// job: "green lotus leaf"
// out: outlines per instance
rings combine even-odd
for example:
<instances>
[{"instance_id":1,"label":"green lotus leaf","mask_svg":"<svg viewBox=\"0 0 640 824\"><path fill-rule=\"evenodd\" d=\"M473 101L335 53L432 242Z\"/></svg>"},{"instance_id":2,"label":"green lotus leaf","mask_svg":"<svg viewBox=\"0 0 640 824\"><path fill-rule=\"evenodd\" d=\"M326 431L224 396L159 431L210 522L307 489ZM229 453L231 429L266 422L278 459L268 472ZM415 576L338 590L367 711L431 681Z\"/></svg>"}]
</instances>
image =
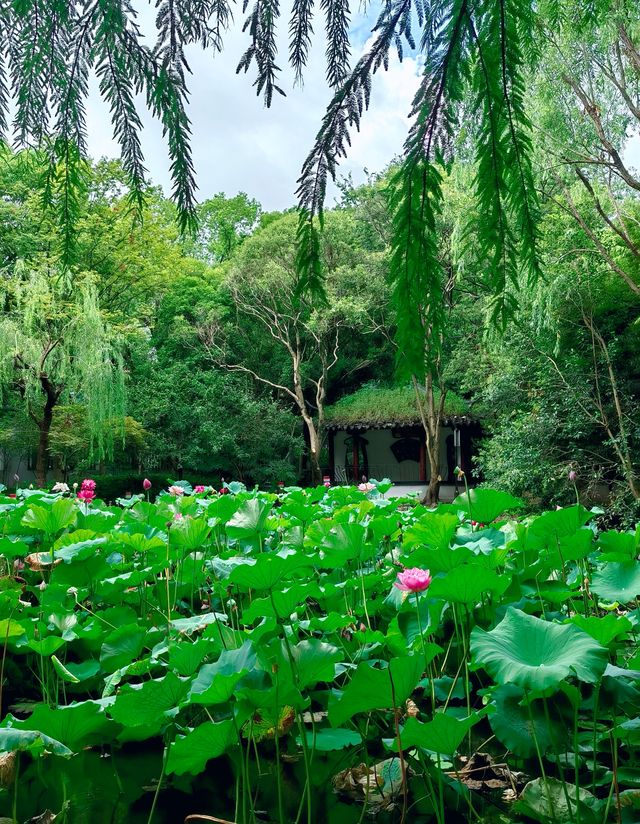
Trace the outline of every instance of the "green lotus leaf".
<instances>
[{"instance_id":1,"label":"green lotus leaf","mask_svg":"<svg viewBox=\"0 0 640 824\"><path fill-rule=\"evenodd\" d=\"M617 639L620 639L633 629L633 625L626 617L613 614L608 614L602 617L592 616L575 615L569 621L574 624L587 633L601 645L607 647Z\"/></svg>"},{"instance_id":2,"label":"green lotus leaf","mask_svg":"<svg viewBox=\"0 0 640 824\"><path fill-rule=\"evenodd\" d=\"M203 771L208 761L221 755L237 740L232 719L216 723L207 721L183 736L179 736L170 744L167 762L167 772L179 775L186 773L197 775Z\"/></svg>"},{"instance_id":3,"label":"green lotus leaf","mask_svg":"<svg viewBox=\"0 0 640 824\"><path fill-rule=\"evenodd\" d=\"M243 502L227 522L225 528L228 536L236 539L255 540L265 531L265 525L273 504L258 497L254 497Z\"/></svg>"},{"instance_id":4,"label":"green lotus leaf","mask_svg":"<svg viewBox=\"0 0 640 824\"><path fill-rule=\"evenodd\" d=\"M112 740L118 729L116 724L106 715L104 706L97 701L84 701L54 708L43 704L38 704L26 720L11 720L12 728L39 732L50 738L60 742L71 750L77 752L85 747Z\"/></svg>"},{"instance_id":5,"label":"green lotus leaf","mask_svg":"<svg viewBox=\"0 0 640 824\"><path fill-rule=\"evenodd\" d=\"M201 548L207 540L210 529L206 521L199 519L186 517L181 520L173 524L170 533L170 542L172 546L176 545L185 550L192 551Z\"/></svg>"},{"instance_id":6,"label":"green lotus leaf","mask_svg":"<svg viewBox=\"0 0 640 824\"><path fill-rule=\"evenodd\" d=\"M479 564L469 564L452 569L445 576L434 578L428 593L430 598L440 598L454 603L469 604L477 604L485 593L496 595L502 594L510 584L511 576L507 574L499 575L494 571Z\"/></svg>"},{"instance_id":7,"label":"green lotus leaf","mask_svg":"<svg viewBox=\"0 0 640 824\"><path fill-rule=\"evenodd\" d=\"M108 709L109 715L115 720L127 727L132 727L157 724L158 720L176 713L177 708L189 687L188 682L180 679L173 673L169 672L164 678L146 681L141 684L132 686L126 685L120 689L113 704Z\"/></svg>"},{"instance_id":8,"label":"green lotus leaf","mask_svg":"<svg viewBox=\"0 0 640 824\"><path fill-rule=\"evenodd\" d=\"M178 675L187 677L193 675L198 669L205 657L215 649L215 645L212 640L203 638L198 638L195 642L187 641L172 642L169 651L169 665L176 671Z\"/></svg>"},{"instance_id":9,"label":"green lotus leaf","mask_svg":"<svg viewBox=\"0 0 640 824\"><path fill-rule=\"evenodd\" d=\"M457 496L452 504L458 511L463 512L469 519L488 524L506 512L524 507L523 501L505 492L490 489L476 488Z\"/></svg>"},{"instance_id":10,"label":"green lotus leaf","mask_svg":"<svg viewBox=\"0 0 640 824\"><path fill-rule=\"evenodd\" d=\"M314 732L307 729L305 733L308 746L320 752L325 752L339 750L352 746L356 746L362 743L362 738L360 734L353 730L345 728L324 728ZM300 737L296 739L300 744Z\"/></svg>"},{"instance_id":11,"label":"green lotus leaf","mask_svg":"<svg viewBox=\"0 0 640 824\"><path fill-rule=\"evenodd\" d=\"M369 661L359 664L350 682L341 694L332 694L329 703L329 719L333 727L338 727L357 713L380 709L391 709L402 706L415 688L424 670L424 660L418 655L399 658L392 658L387 667L382 668L374 667Z\"/></svg>"},{"instance_id":12,"label":"green lotus leaf","mask_svg":"<svg viewBox=\"0 0 640 824\"><path fill-rule=\"evenodd\" d=\"M105 672L110 673L125 666L140 655L144 646L144 641L146 634L146 630L136 624L127 624L114 630L107 635L102 645L100 653L100 661L102 668Z\"/></svg>"},{"instance_id":13,"label":"green lotus leaf","mask_svg":"<svg viewBox=\"0 0 640 824\"><path fill-rule=\"evenodd\" d=\"M43 532L52 537L75 521L78 512L74 499L62 498L56 500L51 506L47 507L31 504L28 510L22 519L24 525Z\"/></svg>"},{"instance_id":14,"label":"green lotus leaf","mask_svg":"<svg viewBox=\"0 0 640 824\"><path fill-rule=\"evenodd\" d=\"M403 749L418 747L443 755L453 755L470 729L483 717L477 712L465 718L460 718L438 711L430 722L423 723L412 717L408 718L401 732L401 743Z\"/></svg>"},{"instance_id":15,"label":"green lotus leaf","mask_svg":"<svg viewBox=\"0 0 640 824\"><path fill-rule=\"evenodd\" d=\"M591 583L591 589L603 600L611 602L616 601L624 603L634 600L640 593L640 561L635 561L624 563L607 563L605 567L594 573Z\"/></svg>"},{"instance_id":16,"label":"green lotus leaf","mask_svg":"<svg viewBox=\"0 0 640 824\"><path fill-rule=\"evenodd\" d=\"M275 617L281 620L290 618L291 614L309 598L320 596L320 588L314 581L294 585L284 590L277 589L273 591L269 597L253 599L251 605L242 612L242 622L249 625L258 618Z\"/></svg>"},{"instance_id":17,"label":"green lotus leaf","mask_svg":"<svg viewBox=\"0 0 640 824\"><path fill-rule=\"evenodd\" d=\"M361 561L374 557L377 551L377 545L367 540L367 531L363 525L355 522L343 523L328 522L321 524L315 524L316 528L325 527L324 532L318 541L322 549L322 556L316 559L316 564L323 569L335 569L345 567L348 563L357 559ZM306 545L313 538L314 534L311 530L307 535Z\"/></svg>"},{"instance_id":18,"label":"green lotus leaf","mask_svg":"<svg viewBox=\"0 0 640 824\"><path fill-rule=\"evenodd\" d=\"M449 548L460 522L456 514L447 513L441 514L428 512L423 515L404 532L403 547L410 550L417 547L428 547L434 549L445 550Z\"/></svg>"},{"instance_id":19,"label":"green lotus leaf","mask_svg":"<svg viewBox=\"0 0 640 824\"><path fill-rule=\"evenodd\" d=\"M557 751L563 751L567 744L567 733L568 727L566 723L559 723L548 725L542 701L531 701L527 707L524 690L514 684L505 684L492 691L492 704L495 710L489 714L489 724L498 741L517 756L524 758L534 757L536 753L536 742L542 754L546 753L554 743Z\"/></svg>"},{"instance_id":20,"label":"green lotus leaf","mask_svg":"<svg viewBox=\"0 0 640 824\"><path fill-rule=\"evenodd\" d=\"M76 559L82 559L90 557L95 554L98 547L107 543L107 536L98 536L91 530L81 529L63 535L57 539L54 545L54 554L56 558L59 558L68 563Z\"/></svg>"},{"instance_id":21,"label":"green lotus leaf","mask_svg":"<svg viewBox=\"0 0 640 824\"><path fill-rule=\"evenodd\" d=\"M600 534L598 538L598 545L604 557L611 560L623 562L629 560L635 559L640 549L640 528L633 532L622 532L608 531Z\"/></svg>"},{"instance_id":22,"label":"green lotus leaf","mask_svg":"<svg viewBox=\"0 0 640 824\"><path fill-rule=\"evenodd\" d=\"M518 800L514 805L513 810L543 824L568 824L579 820L581 824L602 824L602 813L606 800L598 800L588 790L548 777L529 781Z\"/></svg>"},{"instance_id":23,"label":"green lotus leaf","mask_svg":"<svg viewBox=\"0 0 640 824\"><path fill-rule=\"evenodd\" d=\"M305 555L291 554L284 556L272 553L263 553L254 561L240 564L233 569L229 577L230 582L243 588L261 590L275 588L285 577L302 568L312 565L312 560Z\"/></svg>"},{"instance_id":24,"label":"green lotus leaf","mask_svg":"<svg viewBox=\"0 0 640 824\"><path fill-rule=\"evenodd\" d=\"M189 694L189 700L194 703L203 704L214 704L223 703L229 700L233 694L236 685L245 674L255 669L258 663L256 653L252 641L246 641L239 649L223 651L217 662L210 664L205 664L198 673L197 677L193 680Z\"/></svg>"},{"instance_id":25,"label":"green lotus leaf","mask_svg":"<svg viewBox=\"0 0 640 824\"><path fill-rule=\"evenodd\" d=\"M581 505L576 505L546 512L536 517L529 527L529 531L533 537L546 542L554 541L572 535L585 524L594 517L594 514L586 509Z\"/></svg>"},{"instance_id":26,"label":"green lotus leaf","mask_svg":"<svg viewBox=\"0 0 640 824\"><path fill-rule=\"evenodd\" d=\"M557 624L537 618L514 608L509 608L503 620L492 630L487 632L477 627L471 632L471 651L474 664L483 666L499 684L513 683L526 689L543 691L558 687L563 680L572 676L589 683L596 683L602 674L608 660L608 651L587 634L572 624Z\"/></svg>"},{"instance_id":27,"label":"green lotus leaf","mask_svg":"<svg viewBox=\"0 0 640 824\"><path fill-rule=\"evenodd\" d=\"M51 753L59 756L68 757L72 756L73 752L63 744L36 730L20 729L9 726L0 728L0 753L29 751L35 758L44 753ZM12 716L8 716L4 723L15 720Z\"/></svg>"},{"instance_id":28,"label":"green lotus leaf","mask_svg":"<svg viewBox=\"0 0 640 824\"><path fill-rule=\"evenodd\" d=\"M343 658L344 653L336 647L317 638L313 638L299 642L291 650L298 683L301 689L314 686L319 682L332 682L335 676L335 664Z\"/></svg>"}]
</instances>

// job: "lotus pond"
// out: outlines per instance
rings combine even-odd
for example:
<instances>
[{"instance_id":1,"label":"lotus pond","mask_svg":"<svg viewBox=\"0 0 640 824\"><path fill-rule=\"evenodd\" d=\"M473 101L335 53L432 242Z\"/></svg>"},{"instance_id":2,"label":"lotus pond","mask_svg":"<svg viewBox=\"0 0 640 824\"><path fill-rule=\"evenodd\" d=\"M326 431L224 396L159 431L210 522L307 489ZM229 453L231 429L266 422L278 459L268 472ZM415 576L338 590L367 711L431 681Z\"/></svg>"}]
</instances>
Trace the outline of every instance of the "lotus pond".
<instances>
[{"instance_id":1,"label":"lotus pond","mask_svg":"<svg viewBox=\"0 0 640 824\"><path fill-rule=\"evenodd\" d=\"M640 532L598 531L596 514L577 504L531 517L523 513L521 502L501 492L479 488L431 511L409 499L387 499L383 482L367 493L353 488L288 489L273 495L230 485L225 495L181 485L150 499L140 494L110 507L96 500L22 489L16 498L0 496L0 821L111 822L345 822L575 822L640 822L640 655L636 643L640 613ZM395 586L406 567L431 571L412 592Z\"/></svg>"}]
</instances>

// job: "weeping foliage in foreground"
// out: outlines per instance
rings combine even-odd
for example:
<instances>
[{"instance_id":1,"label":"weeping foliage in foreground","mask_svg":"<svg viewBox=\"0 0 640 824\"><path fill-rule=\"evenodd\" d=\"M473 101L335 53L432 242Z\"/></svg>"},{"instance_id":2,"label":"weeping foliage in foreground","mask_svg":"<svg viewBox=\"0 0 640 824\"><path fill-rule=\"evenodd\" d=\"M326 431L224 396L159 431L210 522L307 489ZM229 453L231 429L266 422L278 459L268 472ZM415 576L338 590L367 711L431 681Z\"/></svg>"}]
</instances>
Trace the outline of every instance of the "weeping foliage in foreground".
<instances>
[{"instance_id":1,"label":"weeping foliage in foreground","mask_svg":"<svg viewBox=\"0 0 640 824\"><path fill-rule=\"evenodd\" d=\"M464 117L474 143L476 174L474 184L477 207L465 234L475 242L475 258L483 263L485 281L495 297L492 309L493 321L501 327L508 319L516 303L508 286L517 287L523 274L532 281L539 275L536 247L536 205L530 157L530 124L524 108L525 53L532 58L529 37L535 21L531 3L520 0L447 0L426 5L417 3L413 9L423 33L417 45L411 32L412 4L404 1L387 7L378 20L376 41L334 98L299 181L302 210L300 238L303 246L311 235L309 225L316 214L322 222L322 202L329 176L335 175L335 158L346 155L350 126L358 127L370 100L371 77L380 66L386 66L392 47L402 56L402 39L413 49L419 48L426 56L423 78L413 102L412 125L404 147L404 160L391 185L390 201L394 216L390 273L397 312L397 339L401 371L421 376L438 355L444 316L442 267L438 248L437 219L442 203L442 178L453 158L454 142ZM316 270L309 266L302 274L305 285L318 289Z\"/></svg>"},{"instance_id":2,"label":"weeping foliage in foreground","mask_svg":"<svg viewBox=\"0 0 640 824\"><path fill-rule=\"evenodd\" d=\"M507 288L520 282L522 271L531 279L537 275L535 202L530 161L529 123L523 105L525 65L533 56L531 34L535 29L533 0L385 0L373 29L373 43L351 69L350 10L345 0L324 0L319 6L325 17L327 81L335 91L299 179L299 288L323 296L318 237L327 182L336 175L336 163L347 154L351 128L358 128L369 103L375 72L388 66L391 52L417 51L425 55L425 72L412 108L413 121L391 197L395 215L391 272L398 314L398 344L405 355L407 371L420 374L437 346L443 295L434 224L442 201L441 176L452 158L453 142L463 118L473 137L477 172L475 182L477 206L473 236L489 287L495 295L494 320L504 324L514 305ZM42 187L43 199L59 213L65 250L73 243L73 223L84 182L83 160L86 156L85 102L91 70L98 75L100 92L108 104L130 184L130 201L139 208L144 197L145 172L136 95L144 94L147 107L162 123L168 144L175 199L183 231L195 228L195 179L190 147L186 49L193 44L219 52L232 16L230 0L157 0L154 42L151 46L138 25L135 6L130 0L86 0L71 4L57 0L24 0L18 3L0 3L0 26L8 35L0 49L0 131L7 133L11 98L15 106L15 133L20 144L37 143L48 156ZM275 94L284 94L279 78L276 39L281 7L272 0L245 1L243 8L248 46L238 63L238 71L256 70L255 87L269 107ZM295 0L289 23L289 60L298 81L302 81L311 42L314 7L310 0Z\"/></svg>"}]
</instances>

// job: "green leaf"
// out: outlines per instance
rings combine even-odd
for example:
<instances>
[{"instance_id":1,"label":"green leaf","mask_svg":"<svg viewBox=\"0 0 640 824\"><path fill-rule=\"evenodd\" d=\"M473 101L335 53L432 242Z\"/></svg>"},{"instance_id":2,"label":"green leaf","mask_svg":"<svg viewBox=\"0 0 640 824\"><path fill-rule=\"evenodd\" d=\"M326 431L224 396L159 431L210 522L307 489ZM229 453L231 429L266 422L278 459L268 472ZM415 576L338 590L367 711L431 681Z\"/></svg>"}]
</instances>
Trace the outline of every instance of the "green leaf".
<instances>
[{"instance_id":1,"label":"green leaf","mask_svg":"<svg viewBox=\"0 0 640 824\"><path fill-rule=\"evenodd\" d=\"M201 548L207 540L210 528L205 520L188 517L184 517L183 519L173 524L171 529L170 540L172 545L176 545L190 552Z\"/></svg>"},{"instance_id":2,"label":"green leaf","mask_svg":"<svg viewBox=\"0 0 640 824\"><path fill-rule=\"evenodd\" d=\"M275 617L281 620L290 618L291 614L309 598L317 597L320 593L320 587L314 582L308 582L294 585L285 590L275 589L270 597L253 599L251 605L242 612L242 620L243 624L250 624L258 618Z\"/></svg>"},{"instance_id":3,"label":"green leaf","mask_svg":"<svg viewBox=\"0 0 640 824\"><path fill-rule=\"evenodd\" d=\"M419 655L396 658L390 660L388 667L378 668L365 661L359 664L350 682L341 694L331 696L329 703L329 719L333 727L339 727L357 713L380 709L391 709L402 706L406 700L410 696L423 673L424 661Z\"/></svg>"},{"instance_id":4,"label":"green leaf","mask_svg":"<svg viewBox=\"0 0 640 824\"><path fill-rule=\"evenodd\" d=\"M146 630L135 624L127 624L112 631L106 637L100 651L100 662L104 672L111 673L123 667L139 656L143 648Z\"/></svg>"},{"instance_id":5,"label":"green leaf","mask_svg":"<svg viewBox=\"0 0 640 824\"><path fill-rule=\"evenodd\" d=\"M608 651L575 625L560 625L534 617L514 608L509 608L503 620L489 633L475 626L471 634L471 652L475 666L482 665L499 684L514 683L525 689L542 691L558 687L563 679L573 676L589 683L595 683L602 674L608 660Z\"/></svg>"},{"instance_id":6,"label":"green leaf","mask_svg":"<svg viewBox=\"0 0 640 824\"><path fill-rule=\"evenodd\" d=\"M73 756L73 751L61 743L36 730L19 729L11 727L2 727L0 731L0 753L29 751L34 757L46 753L67 757ZM14 720L10 715L4 722Z\"/></svg>"},{"instance_id":7,"label":"green leaf","mask_svg":"<svg viewBox=\"0 0 640 824\"><path fill-rule=\"evenodd\" d=\"M221 756L236 740L233 720L229 719L218 723L206 722L192 730L186 735L177 737L170 745L167 763L167 772L179 775L190 773L194 775L200 774L209 760Z\"/></svg>"},{"instance_id":8,"label":"green leaf","mask_svg":"<svg viewBox=\"0 0 640 824\"><path fill-rule=\"evenodd\" d=\"M185 641L172 642L169 651L169 663L172 668L176 670L178 675L189 677L195 673L205 657L214 649L214 645L211 640L203 638L198 638L195 642Z\"/></svg>"},{"instance_id":9,"label":"green leaf","mask_svg":"<svg viewBox=\"0 0 640 824\"><path fill-rule=\"evenodd\" d=\"M345 728L325 728L314 732L310 730L305 730L306 739L309 747L321 752L325 752L339 750L351 746L356 746L362 743L362 736L356 731ZM300 737L296 739L300 744Z\"/></svg>"},{"instance_id":10,"label":"green leaf","mask_svg":"<svg viewBox=\"0 0 640 824\"><path fill-rule=\"evenodd\" d=\"M556 750L563 752L567 742L567 725L563 723L548 725L541 701L531 701L528 708L525 702L524 690L514 684L503 684L492 691L492 700L495 711L488 716L490 726L498 741L517 756L524 758L534 757L536 753L536 740L542 754L546 753L555 741Z\"/></svg>"},{"instance_id":11,"label":"green leaf","mask_svg":"<svg viewBox=\"0 0 640 824\"><path fill-rule=\"evenodd\" d=\"M601 645L607 647L616 639L620 639L633 629L632 622L623 616L619 616L615 614L609 614L601 617L595 616L587 617L579 614L572 617L569 621L574 624L587 633Z\"/></svg>"},{"instance_id":12,"label":"green leaf","mask_svg":"<svg viewBox=\"0 0 640 824\"><path fill-rule=\"evenodd\" d=\"M191 685L189 699L192 703L201 704L213 704L224 703L230 699L238 682L249 672L255 670L257 663L257 658L252 641L246 641L239 649L223 651L216 663L203 665Z\"/></svg>"},{"instance_id":13,"label":"green leaf","mask_svg":"<svg viewBox=\"0 0 640 824\"><path fill-rule=\"evenodd\" d=\"M468 604L477 604L485 593L496 595L502 594L510 584L511 576L505 573L500 576L492 570L477 564L470 564L454 568L443 577L434 578L428 592L430 598L440 598L455 603Z\"/></svg>"},{"instance_id":14,"label":"green leaf","mask_svg":"<svg viewBox=\"0 0 640 824\"><path fill-rule=\"evenodd\" d=\"M422 723L412 717L408 718L401 732L401 743L403 749L418 747L444 755L453 755L470 729L480 720L481 715L477 713L465 718L460 718L441 712L436 712L432 721Z\"/></svg>"},{"instance_id":15,"label":"green leaf","mask_svg":"<svg viewBox=\"0 0 640 824\"><path fill-rule=\"evenodd\" d=\"M535 518L529 527L529 531L533 537L549 542L572 535L591 519L595 516L582 506L577 504L570 507L566 507L558 510L548 511Z\"/></svg>"},{"instance_id":16,"label":"green leaf","mask_svg":"<svg viewBox=\"0 0 640 824\"><path fill-rule=\"evenodd\" d=\"M313 638L299 642L292 649L292 654L301 690L313 686L319 682L325 682L330 683L335 678L335 664L342 659L343 653L336 647L317 638Z\"/></svg>"},{"instance_id":17,"label":"green leaf","mask_svg":"<svg viewBox=\"0 0 640 824\"><path fill-rule=\"evenodd\" d=\"M273 504L258 497L254 497L242 503L226 524L226 531L228 536L236 539L255 540L265 531L265 525Z\"/></svg>"},{"instance_id":18,"label":"green leaf","mask_svg":"<svg viewBox=\"0 0 640 824\"><path fill-rule=\"evenodd\" d=\"M591 583L591 589L602 599L610 602L617 601L621 603L632 601L640 594L640 561L635 561L624 563L609 563L602 569L594 573Z\"/></svg>"},{"instance_id":19,"label":"green leaf","mask_svg":"<svg viewBox=\"0 0 640 824\"><path fill-rule=\"evenodd\" d=\"M95 532L90 530L82 529L61 536L54 544L54 554L56 558L59 558L68 563L75 559L84 559L90 557L96 553L96 547L106 544L107 540L106 536L95 537Z\"/></svg>"},{"instance_id":20,"label":"green leaf","mask_svg":"<svg viewBox=\"0 0 640 824\"><path fill-rule=\"evenodd\" d=\"M456 515L447 513L441 514L428 512L423 515L405 531L403 541L403 549L410 550L417 547L427 547L433 549L448 550L460 522Z\"/></svg>"},{"instance_id":21,"label":"green leaf","mask_svg":"<svg viewBox=\"0 0 640 824\"><path fill-rule=\"evenodd\" d=\"M471 520L487 524L495 520L498 516L524 506L521 500L501 491L481 488L474 488L460 495L454 499L453 504L458 510L462 512Z\"/></svg>"},{"instance_id":22,"label":"green leaf","mask_svg":"<svg viewBox=\"0 0 640 824\"><path fill-rule=\"evenodd\" d=\"M533 780L526 785L520 797L513 807L514 811L543 824L568 824L579 820L581 824L602 824L602 811L605 801L600 801L587 790L568 783L564 783L554 778L547 777Z\"/></svg>"},{"instance_id":23,"label":"green leaf","mask_svg":"<svg viewBox=\"0 0 640 824\"><path fill-rule=\"evenodd\" d=\"M75 520L77 513L75 500L67 498L60 498L47 508L32 504L22 520L23 525L45 532L49 536L54 535L71 524Z\"/></svg>"},{"instance_id":24,"label":"green leaf","mask_svg":"<svg viewBox=\"0 0 640 824\"><path fill-rule=\"evenodd\" d=\"M634 532L620 532L610 531L599 534L598 543L601 552L611 560L619 561L632 560L637 556L639 549L640 530Z\"/></svg>"},{"instance_id":25,"label":"green leaf","mask_svg":"<svg viewBox=\"0 0 640 824\"><path fill-rule=\"evenodd\" d=\"M60 660L58 659L56 655L51 655L51 662L57 674L65 681L71 683L80 683L80 679L64 666Z\"/></svg>"},{"instance_id":26,"label":"green leaf","mask_svg":"<svg viewBox=\"0 0 640 824\"><path fill-rule=\"evenodd\" d=\"M5 639L14 639L25 635L27 630L19 623L11 619L0 619L0 644L4 644Z\"/></svg>"},{"instance_id":27,"label":"green leaf","mask_svg":"<svg viewBox=\"0 0 640 824\"><path fill-rule=\"evenodd\" d=\"M188 689L188 683L180 679L173 673L168 673L164 678L147 681L139 685L125 685L118 693L114 702L108 709L109 714L117 721L126 727L133 727L147 725L151 726L155 725L164 718L176 714L178 706Z\"/></svg>"},{"instance_id":28,"label":"green leaf","mask_svg":"<svg viewBox=\"0 0 640 824\"><path fill-rule=\"evenodd\" d=\"M39 731L48 737L60 742L74 752L78 752L84 747L111 740L117 731L117 727L105 713L104 705L93 701L86 701L79 703L73 703L66 706L51 707L43 704L37 705L27 720L13 720L12 725L15 729Z\"/></svg>"},{"instance_id":29,"label":"green leaf","mask_svg":"<svg viewBox=\"0 0 640 824\"><path fill-rule=\"evenodd\" d=\"M312 565L312 560L305 555L291 554L284 557L273 553L263 553L254 561L241 564L234 568L229 577L229 582L247 589L273 589L287 576L298 569Z\"/></svg>"}]
</instances>

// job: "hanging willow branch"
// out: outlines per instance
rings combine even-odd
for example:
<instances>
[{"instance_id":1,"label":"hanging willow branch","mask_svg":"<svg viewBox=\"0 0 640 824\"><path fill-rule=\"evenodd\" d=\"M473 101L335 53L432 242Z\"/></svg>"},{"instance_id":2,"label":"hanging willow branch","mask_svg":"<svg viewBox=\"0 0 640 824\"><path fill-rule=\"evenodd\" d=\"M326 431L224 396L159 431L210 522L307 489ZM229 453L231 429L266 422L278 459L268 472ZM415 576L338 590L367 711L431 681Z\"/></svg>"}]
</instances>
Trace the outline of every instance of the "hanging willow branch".
<instances>
[{"instance_id":1,"label":"hanging willow branch","mask_svg":"<svg viewBox=\"0 0 640 824\"><path fill-rule=\"evenodd\" d=\"M405 48L425 55L425 73L412 107L413 122L405 147L405 161L393 185L395 235L391 270L398 316L398 338L409 362L428 356L426 345L412 343L422 328L435 330L429 347L437 346L440 288L435 219L442 199L441 182L452 156L461 108L472 102L473 116L466 125L476 145L476 217L469 230L481 255L485 278L495 297L494 318L503 324L514 307L510 290L522 276L537 277L536 214L530 159L529 123L524 108L525 57L535 54L534 0L382 0L370 49L350 68L352 46L349 39L351 12L348 0L294 0L289 23L289 59L298 83L303 79L317 13L324 17L328 84L335 90L299 179L299 289L323 295L318 240L326 188L369 106L375 72L387 68L392 50L402 59ZM149 109L161 121L168 145L173 191L183 232L195 225L195 178L190 145L187 48L193 44L219 52L232 16L232 0L156 0L155 45L149 46L138 29L134 0L0 0L0 26L5 35L0 45L0 129L6 136L10 107L15 107L13 131L18 143L43 147L50 162L42 184L43 201L57 212L68 262L84 184L83 165L86 159L86 122L84 105L91 71L97 74L100 92L107 102L129 180L131 203L140 210L146 185L137 96L143 94ZM244 31L249 41L237 71L255 71L254 87L269 106L275 94L284 94L277 52L277 32L281 14L280 0L243 0Z\"/></svg>"},{"instance_id":2,"label":"hanging willow branch","mask_svg":"<svg viewBox=\"0 0 640 824\"><path fill-rule=\"evenodd\" d=\"M413 102L412 124L404 149L404 160L391 185L391 202L394 218L390 272L397 315L397 337L400 371L421 376L439 352L443 320L441 263L438 256L437 218L442 202L442 179L452 159L461 107L472 100L473 122L466 124L474 139L476 168L474 185L477 205L465 236L473 238L493 302L493 320L503 326L514 311L515 300L509 287L517 287L523 272L531 282L539 275L536 236L536 207L531 164L530 124L524 108L524 49L529 53L534 16L531 0L438 0L429 4L389 3L377 24L377 40L335 94L299 179L300 225L300 288L322 292L322 273L314 252L315 217L322 226L322 206L329 178L335 178L337 160L345 155L350 142L350 128L359 128L364 111L369 105L373 76L380 65L386 65L392 45L401 50L400 35L413 45L410 24L412 10L418 16L422 30L420 48L426 59L423 79Z\"/></svg>"}]
</instances>

